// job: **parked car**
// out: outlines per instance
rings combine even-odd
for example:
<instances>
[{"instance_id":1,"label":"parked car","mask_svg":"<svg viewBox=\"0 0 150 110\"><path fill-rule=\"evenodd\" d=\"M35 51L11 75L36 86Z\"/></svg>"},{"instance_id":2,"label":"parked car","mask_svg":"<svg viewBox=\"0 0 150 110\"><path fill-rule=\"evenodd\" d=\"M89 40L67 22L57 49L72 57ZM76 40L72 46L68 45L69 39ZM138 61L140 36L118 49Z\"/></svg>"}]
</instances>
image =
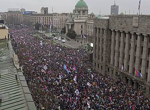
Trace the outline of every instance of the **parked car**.
<instances>
[{"instance_id":1,"label":"parked car","mask_svg":"<svg viewBox=\"0 0 150 110\"><path fill-rule=\"evenodd\" d=\"M56 37L54 37L53 40L58 40L58 38Z\"/></svg>"},{"instance_id":2,"label":"parked car","mask_svg":"<svg viewBox=\"0 0 150 110\"><path fill-rule=\"evenodd\" d=\"M64 39L62 39L62 43L65 43L67 41Z\"/></svg>"}]
</instances>

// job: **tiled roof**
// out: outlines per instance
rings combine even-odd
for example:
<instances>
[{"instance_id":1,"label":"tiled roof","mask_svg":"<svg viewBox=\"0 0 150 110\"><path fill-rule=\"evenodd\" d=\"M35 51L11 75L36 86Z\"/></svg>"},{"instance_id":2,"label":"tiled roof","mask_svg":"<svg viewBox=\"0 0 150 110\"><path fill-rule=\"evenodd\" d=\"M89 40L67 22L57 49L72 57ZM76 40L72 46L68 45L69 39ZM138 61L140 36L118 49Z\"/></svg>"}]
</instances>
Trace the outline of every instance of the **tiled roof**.
<instances>
[{"instance_id":1,"label":"tiled roof","mask_svg":"<svg viewBox=\"0 0 150 110\"><path fill-rule=\"evenodd\" d=\"M36 110L32 97L27 85L24 77L22 73L23 72L18 72L13 63L13 61L10 55L10 53L8 49L7 48L7 42L3 41L4 42L0 41L0 99L2 99L2 101L0 103L0 110ZM18 77L18 82L16 79L15 75L19 76Z\"/></svg>"}]
</instances>

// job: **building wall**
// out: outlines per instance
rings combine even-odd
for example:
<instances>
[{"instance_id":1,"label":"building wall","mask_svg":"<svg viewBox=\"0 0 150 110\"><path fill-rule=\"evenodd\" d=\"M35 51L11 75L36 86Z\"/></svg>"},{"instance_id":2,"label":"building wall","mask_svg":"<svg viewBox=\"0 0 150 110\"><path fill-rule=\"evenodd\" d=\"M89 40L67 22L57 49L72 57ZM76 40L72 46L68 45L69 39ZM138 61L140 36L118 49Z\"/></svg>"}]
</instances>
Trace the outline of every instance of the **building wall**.
<instances>
[{"instance_id":1,"label":"building wall","mask_svg":"<svg viewBox=\"0 0 150 110\"><path fill-rule=\"evenodd\" d=\"M112 5L111 8L111 15L118 15L119 11L119 6L115 5Z\"/></svg>"},{"instance_id":2,"label":"building wall","mask_svg":"<svg viewBox=\"0 0 150 110\"><path fill-rule=\"evenodd\" d=\"M86 27L85 22L75 22L74 25L74 30L78 36L79 35L86 34Z\"/></svg>"},{"instance_id":3,"label":"building wall","mask_svg":"<svg viewBox=\"0 0 150 110\"><path fill-rule=\"evenodd\" d=\"M8 38L8 29L0 29L0 39L5 39L5 37Z\"/></svg>"},{"instance_id":4,"label":"building wall","mask_svg":"<svg viewBox=\"0 0 150 110\"><path fill-rule=\"evenodd\" d=\"M31 20L33 24L39 23L40 25L43 21L43 25L48 25L49 27L50 23L51 20L52 25L57 28L58 31L61 31L63 27L64 29L65 25L67 19L69 15L68 13L54 13L52 14L46 14L48 15L40 14L32 14L31 16ZM42 21L41 19L42 17Z\"/></svg>"},{"instance_id":5,"label":"building wall","mask_svg":"<svg viewBox=\"0 0 150 110\"><path fill-rule=\"evenodd\" d=\"M32 25L31 15L23 15L23 24L30 25Z\"/></svg>"},{"instance_id":6,"label":"building wall","mask_svg":"<svg viewBox=\"0 0 150 110\"><path fill-rule=\"evenodd\" d=\"M118 78L131 85L136 88L143 90L146 94L147 95L149 95L150 91L150 38L150 16L138 16L121 15L117 16L110 16L110 18L105 20L101 19L95 19L94 26L94 46L93 67L98 71L111 76L113 78L117 80ZM141 72L143 76L141 78L136 76L135 72L135 68L136 69Z\"/></svg>"},{"instance_id":7,"label":"building wall","mask_svg":"<svg viewBox=\"0 0 150 110\"><path fill-rule=\"evenodd\" d=\"M42 7L41 10L41 14L48 14L48 7Z\"/></svg>"},{"instance_id":8,"label":"building wall","mask_svg":"<svg viewBox=\"0 0 150 110\"><path fill-rule=\"evenodd\" d=\"M67 19L69 15L68 13L59 13L61 14L57 13L54 13L53 16L53 24L57 29L59 31L63 30L61 29L65 27L65 24Z\"/></svg>"},{"instance_id":9,"label":"building wall","mask_svg":"<svg viewBox=\"0 0 150 110\"><path fill-rule=\"evenodd\" d=\"M18 11L9 11L5 13L5 19L4 20L9 24L21 24L23 20L23 13Z\"/></svg>"},{"instance_id":10,"label":"building wall","mask_svg":"<svg viewBox=\"0 0 150 110\"><path fill-rule=\"evenodd\" d=\"M32 20L33 24L40 23L38 24L49 25L50 23L50 19L52 22L52 14L45 15L43 14L32 14L31 17L31 22Z\"/></svg>"},{"instance_id":11,"label":"building wall","mask_svg":"<svg viewBox=\"0 0 150 110\"><path fill-rule=\"evenodd\" d=\"M86 34L90 36L93 36L93 27L94 23L93 20L87 20L86 29Z\"/></svg>"}]
</instances>

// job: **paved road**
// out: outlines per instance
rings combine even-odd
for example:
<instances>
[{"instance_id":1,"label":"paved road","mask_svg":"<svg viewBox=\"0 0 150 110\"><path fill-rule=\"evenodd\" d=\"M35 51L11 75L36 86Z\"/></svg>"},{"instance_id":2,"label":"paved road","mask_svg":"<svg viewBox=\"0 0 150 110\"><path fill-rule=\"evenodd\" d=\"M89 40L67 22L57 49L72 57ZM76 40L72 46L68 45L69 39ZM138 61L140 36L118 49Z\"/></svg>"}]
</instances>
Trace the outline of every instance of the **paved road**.
<instances>
[{"instance_id":1,"label":"paved road","mask_svg":"<svg viewBox=\"0 0 150 110\"><path fill-rule=\"evenodd\" d=\"M82 44L81 43L71 39L67 40L67 38L65 43L62 43L62 42L58 40L54 40L54 42L59 43L62 45L72 48L79 48ZM49 36L49 34L44 34L47 36Z\"/></svg>"}]
</instances>

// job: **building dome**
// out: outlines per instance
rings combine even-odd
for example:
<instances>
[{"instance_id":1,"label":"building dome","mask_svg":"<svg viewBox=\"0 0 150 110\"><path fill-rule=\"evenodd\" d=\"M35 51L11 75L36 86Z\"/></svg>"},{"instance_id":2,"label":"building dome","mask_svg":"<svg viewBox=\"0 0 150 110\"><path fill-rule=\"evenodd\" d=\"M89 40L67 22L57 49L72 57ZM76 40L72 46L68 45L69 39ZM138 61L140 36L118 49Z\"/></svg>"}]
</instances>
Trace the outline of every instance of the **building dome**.
<instances>
[{"instance_id":1,"label":"building dome","mask_svg":"<svg viewBox=\"0 0 150 110\"><path fill-rule=\"evenodd\" d=\"M87 4L83 1L85 0L82 0L78 1L78 3L74 6L77 8L88 8Z\"/></svg>"}]
</instances>

